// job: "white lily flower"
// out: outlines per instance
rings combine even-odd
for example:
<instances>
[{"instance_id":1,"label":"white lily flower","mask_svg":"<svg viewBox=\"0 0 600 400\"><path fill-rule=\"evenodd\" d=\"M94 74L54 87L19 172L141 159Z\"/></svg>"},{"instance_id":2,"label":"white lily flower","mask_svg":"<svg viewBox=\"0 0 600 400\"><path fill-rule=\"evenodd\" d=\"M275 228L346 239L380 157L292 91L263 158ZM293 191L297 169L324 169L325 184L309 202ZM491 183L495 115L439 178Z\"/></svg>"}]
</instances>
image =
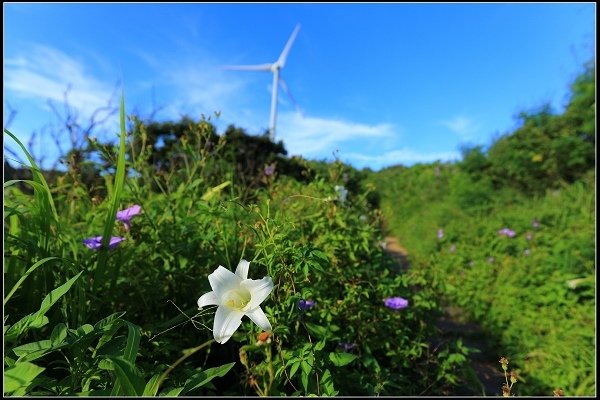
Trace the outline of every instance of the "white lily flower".
<instances>
[{"instance_id":1,"label":"white lily flower","mask_svg":"<svg viewBox=\"0 0 600 400\"><path fill-rule=\"evenodd\" d=\"M222 344L228 341L241 324L242 317L246 315L261 328L266 331L271 331L272 327L260 305L268 296L274 287L272 278L267 276L260 280L247 279L250 262L242 259L237 266L235 274L221 266L208 276L209 283L213 291L206 293L199 298L197 303L199 308L211 305L217 305L214 322L213 331L214 340Z\"/></svg>"}]
</instances>

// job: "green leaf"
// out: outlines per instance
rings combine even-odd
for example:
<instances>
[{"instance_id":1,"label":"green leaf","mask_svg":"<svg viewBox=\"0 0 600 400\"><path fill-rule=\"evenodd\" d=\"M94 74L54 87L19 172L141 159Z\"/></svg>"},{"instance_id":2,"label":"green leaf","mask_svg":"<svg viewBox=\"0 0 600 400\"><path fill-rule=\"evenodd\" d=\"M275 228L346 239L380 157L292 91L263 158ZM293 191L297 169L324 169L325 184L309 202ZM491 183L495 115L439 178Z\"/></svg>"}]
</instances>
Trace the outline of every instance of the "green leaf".
<instances>
[{"instance_id":1,"label":"green leaf","mask_svg":"<svg viewBox=\"0 0 600 400\"><path fill-rule=\"evenodd\" d=\"M99 252L98 261L94 279L93 292L102 286L106 272L109 247L108 246L116 219L116 214L118 210L120 202L121 194L124 185L125 177L125 153L126 145L125 140L126 136L125 115L125 104L124 95L122 93L120 107L120 134L119 151L117 161L115 176L115 182L112 195L110 198L110 208L106 217L102 239L102 245Z\"/></svg>"},{"instance_id":2,"label":"green leaf","mask_svg":"<svg viewBox=\"0 0 600 400\"><path fill-rule=\"evenodd\" d=\"M33 264L20 278L16 283L11 290L6 296L3 303L5 305L27 277L40 266L49 261L53 259L58 259L58 257L47 257Z\"/></svg>"},{"instance_id":3,"label":"green leaf","mask_svg":"<svg viewBox=\"0 0 600 400\"><path fill-rule=\"evenodd\" d=\"M120 357L107 357L112 361L117 380L124 395L129 396L140 396L143 394L145 383L142 375L133 363Z\"/></svg>"},{"instance_id":4,"label":"green leaf","mask_svg":"<svg viewBox=\"0 0 600 400\"><path fill-rule=\"evenodd\" d=\"M42 204L50 206L51 213L46 217L49 219L53 219L53 221L58 221L58 216L51 194L49 187L40 169L33 158L22 143L16 138L16 136L6 129L4 129L4 133L8 134L21 148L31 164L30 168L34 181L42 186L44 190L35 190L37 200L42 200Z\"/></svg>"},{"instance_id":5,"label":"green leaf","mask_svg":"<svg viewBox=\"0 0 600 400\"><path fill-rule=\"evenodd\" d=\"M106 397L110 396L110 390L106 389L102 390L98 390L84 391L77 393L74 394L74 396L87 397Z\"/></svg>"},{"instance_id":6,"label":"green leaf","mask_svg":"<svg viewBox=\"0 0 600 400\"><path fill-rule=\"evenodd\" d=\"M213 379L217 377L222 377L236 364L234 362L217 367L210 368L195 375L188 379L183 389L182 393L186 393L193 390L203 386L209 382Z\"/></svg>"},{"instance_id":7,"label":"green leaf","mask_svg":"<svg viewBox=\"0 0 600 400\"><path fill-rule=\"evenodd\" d=\"M321 326L311 323L306 322L305 325L306 327L309 331L320 339L327 337L328 331L328 329L322 326Z\"/></svg>"},{"instance_id":8,"label":"green leaf","mask_svg":"<svg viewBox=\"0 0 600 400\"><path fill-rule=\"evenodd\" d=\"M325 370L320 380L320 385L324 388L323 393L324 396L336 396L339 392L335 390L335 389L332 376L329 370Z\"/></svg>"},{"instance_id":9,"label":"green leaf","mask_svg":"<svg viewBox=\"0 0 600 400\"><path fill-rule=\"evenodd\" d=\"M109 316L102 319L95 324L94 327L97 330L101 330L108 329L109 326L112 326L113 323L121 318L125 313L126 312L117 312L119 313L114 313Z\"/></svg>"},{"instance_id":10,"label":"green leaf","mask_svg":"<svg viewBox=\"0 0 600 400\"><path fill-rule=\"evenodd\" d=\"M135 362L139 348L139 346L141 335L141 331L140 327L136 325L126 321L128 328L128 333L127 342L124 351L123 358L135 364Z\"/></svg>"},{"instance_id":11,"label":"green leaf","mask_svg":"<svg viewBox=\"0 0 600 400\"><path fill-rule=\"evenodd\" d=\"M225 181L219 185L208 190L201 198L202 200L207 201L211 200L214 196L218 195L221 191L231 183L230 181Z\"/></svg>"},{"instance_id":12,"label":"green leaf","mask_svg":"<svg viewBox=\"0 0 600 400\"><path fill-rule=\"evenodd\" d=\"M158 385L160 377L161 374L155 374L155 375L151 377L149 381L146 384L142 395L145 396L150 396L154 397L158 394L157 393L159 387Z\"/></svg>"},{"instance_id":13,"label":"green leaf","mask_svg":"<svg viewBox=\"0 0 600 400\"><path fill-rule=\"evenodd\" d=\"M35 351L51 349L52 345L50 340L42 340L37 342L29 343L13 348L13 352L19 357L21 357Z\"/></svg>"},{"instance_id":14,"label":"green leaf","mask_svg":"<svg viewBox=\"0 0 600 400\"><path fill-rule=\"evenodd\" d=\"M77 275L70 279L64 284L57 288L51 291L43 300L39 310L36 314L40 315L44 315L63 295L67 293L70 288L83 272L84 271L80 271Z\"/></svg>"},{"instance_id":15,"label":"green leaf","mask_svg":"<svg viewBox=\"0 0 600 400\"><path fill-rule=\"evenodd\" d=\"M300 360L296 359L295 360L292 364L290 370L290 379L295 375L297 371L300 366Z\"/></svg>"},{"instance_id":16,"label":"green leaf","mask_svg":"<svg viewBox=\"0 0 600 400\"><path fill-rule=\"evenodd\" d=\"M22 334L29 329L39 328L46 325L49 322L47 317L44 315L71 287L83 272L84 271L79 272L79 273L64 284L50 292L44 299L38 311L24 317L8 329L5 334L5 341L10 342L14 341Z\"/></svg>"},{"instance_id":17,"label":"green leaf","mask_svg":"<svg viewBox=\"0 0 600 400\"><path fill-rule=\"evenodd\" d=\"M51 337L50 342L51 340L53 346L61 344L66 339L67 335L67 328L65 324L63 323L58 323L54 328L51 334Z\"/></svg>"},{"instance_id":18,"label":"green leaf","mask_svg":"<svg viewBox=\"0 0 600 400\"><path fill-rule=\"evenodd\" d=\"M161 393L161 397L175 397L179 395L182 392L183 388L184 387L180 387L172 389L166 393L162 394Z\"/></svg>"},{"instance_id":19,"label":"green leaf","mask_svg":"<svg viewBox=\"0 0 600 400\"><path fill-rule=\"evenodd\" d=\"M98 366L99 369L104 370L114 371L114 364L109 360L105 358L99 361Z\"/></svg>"},{"instance_id":20,"label":"green leaf","mask_svg":"<svg viewBox=\"0 0 600 400\"><path fill-rule=\"evenodd\" d=\"M329 354L329 358L335 366L343 366L348 364L355 360L358 356L354 354L343 352L332 352Z\"/></svg>"},{"instance_id":21,"label":"green leaf","mask_svg":"<svg viewBox=\"0 0 600 400\"><path fill-rule=\"evenodd\" d=\"M301 382L303 386L305 393L308 393L308 374L303 373L302 375L301 373Z\"/></svg>"},{"instance_id":22,"label":"green leaf","mask_svg":"<svg viewBox=\"0 0 600 400\"><path fill-rule=\"evenodd\" d=\"M22 363L18 363L14 366L5 370L4 373L4 386L3 393L8 394L13 392L21 388L26 388L39 374L45 370L45 369L29 362L24 362Z\"/></svg>"}]
</instances>

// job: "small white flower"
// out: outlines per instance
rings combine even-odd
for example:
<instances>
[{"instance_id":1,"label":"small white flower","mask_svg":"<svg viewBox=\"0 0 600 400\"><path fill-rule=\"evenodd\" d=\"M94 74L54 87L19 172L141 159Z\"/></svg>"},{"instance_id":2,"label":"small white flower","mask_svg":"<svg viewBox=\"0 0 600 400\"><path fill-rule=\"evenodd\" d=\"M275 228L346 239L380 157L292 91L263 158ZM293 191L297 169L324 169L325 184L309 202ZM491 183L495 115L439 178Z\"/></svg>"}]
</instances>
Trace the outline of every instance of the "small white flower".
<instances>
[{"instance_id":1,"label":"small white flower","mask_svg":"<svg viewBox=\"0 0 600 400\"><path fill-rule=\"evenodd\" d=\"M211 305L217 305L213 328L213 335L215 340L222 344L228 341L241 324L242 317L246 315L261 328L266 331L271 331L272 327L260 305L268 296L274 287L272 278L267 276L260 280L247 279L250 262L242 259L237 266L235 274L221 266L208 276L209 283L213 291L206 293L199 298L197 303L199 308Z\"/></svg>"},{"instance_id":2,"label":"small white flower","mask_svg":"<svg viewBox=\"0 0 600 400\"><path fill-rule=\"evenodd\" d=\"M342 204L346 200L348 192L346 188L344 186L336 185L334 188L338 195L338 198Z\"/></svg>"}]
</instances>

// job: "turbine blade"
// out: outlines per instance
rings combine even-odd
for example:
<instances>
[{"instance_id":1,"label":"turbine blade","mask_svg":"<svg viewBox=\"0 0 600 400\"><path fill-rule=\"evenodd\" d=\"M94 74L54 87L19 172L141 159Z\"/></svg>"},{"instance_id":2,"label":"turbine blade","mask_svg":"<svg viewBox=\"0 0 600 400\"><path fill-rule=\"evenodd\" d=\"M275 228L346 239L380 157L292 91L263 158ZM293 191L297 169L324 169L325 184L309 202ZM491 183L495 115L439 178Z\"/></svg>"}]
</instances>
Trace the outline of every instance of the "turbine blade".
<instances>
[{"instance_id":1,"label":"turbine blade","mask_svg":"<svg viewBox=\"0 0 600 400\"><path fill-rule=\"evenodd\" d=\"M239 70L254 71L263 70L270 71L271 69L272 64L260 64L258 65L228 65L222 66L223 69L230 70Z\"/></svg>"},{"instance_id":2,"label":"turbine blade","mask_svg":"<svg viewBox=\"0 0 600 400\"><path fill-rule=\"evenodd\" d=\"M284 67L287 56L295 39L296 35L297 35L300 28L300 24L297 24L295 28L287 42L278 60L277 59L277 64L282 68Z\"/></svg>"},{"instance_id":3,"label":"turbine blade","mask_svg":"<svg viewBox=\"0 0 600 400\"><path fill-rule=\"evenodd\" d=\"M295 99L292 94L284 80L280 77L279 79L279 83L284 91L292 101L297 111L304 117L304 112Z\"/></svg>"}]
</instances>

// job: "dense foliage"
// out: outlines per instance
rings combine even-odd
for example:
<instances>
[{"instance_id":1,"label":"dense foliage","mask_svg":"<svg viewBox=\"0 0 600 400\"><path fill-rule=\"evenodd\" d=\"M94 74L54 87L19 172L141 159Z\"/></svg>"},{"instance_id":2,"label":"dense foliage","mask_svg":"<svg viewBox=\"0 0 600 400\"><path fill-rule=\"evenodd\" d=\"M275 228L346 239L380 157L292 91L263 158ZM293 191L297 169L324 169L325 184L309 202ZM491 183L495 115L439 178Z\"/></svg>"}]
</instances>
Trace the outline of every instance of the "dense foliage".
<instances>
[{"instance_id":1,"label":"dense foliage","mask_svg":"<svg viewBox=\"0 0 600 400\"><path fill-rule=\"evenodd\" d=\"M546 107L520 115L518 128L495 141L489 148L464 148L461 163L398 166L378 172L359 171L340 162L319 162L287 157L282 143L271 143L266 136L250 136L232 125L220 136L209 120L143 121L131 116L129 128L122 103L120 142L116 145L88 139L86 148L70 149L66 173L40 171L21 143L5 129L5 140L15 140L29 158L29 173L4 182L4 395L194 395L203 396L226 395L448 395L466 379L468 350L461 341L436 343L435 321L443 304L457 305L486 329L488 337L519 375L519 385L512 393L549 395L558 387L568 395L592 395L595 391L595 67L591 64L572 86L572 94L565 112L557 116ZM273 329L267 333L245 315L230 340L219 344L212 333L216 306L198 308L197 300L219 284L208 279L220 265L233 272L242 259L250 262L248 279L272 278L273 289L260 305ZM400 269L381 246L387 230L397 236L410 253L411 269ZM235 308L241 297L217 305Z\"/></svg>"},{"instance_id":2,"label":"dense foliage","mask_svg":"<svg viewBox=\"0 0 600 400\"><path fill-rule=\"evenodd\" d=\"M168 145L167 162L157 162L156 143L148 139L146 126L137 121L127 135L124 122L120 146L91 143L101 157L70 165L69 171L50 186L32 161L31 195L21 191L14 180L5 183L5 348L5 394L20 395L364 395L448 393L459 381L467 350L453 342L433 350L428 343L433 333L431 320L438 306L422 275L401 273L382 249L381 213L371 205L369 189L361 184L361 174L340 162L322 163L274 158L282 153L277 145L260 153L261 138L249 138L236 128L217 138L207 121L171 123L170 128L185 126L185 136ZM269 335L246 317L232 338L222 345L212 340L214 308L198 309L196 301L211 289L208 277L220 264L233 272L241 259L250 260L249 276L253 279L271 276L275 289L261 305L274 329ZM77 170L84 164L95 168L97 178L83 183ZM133 205L139 205L141 212L126 223L114 218ZM408 300L408 307L395 308L383 299L399 297ZM112 249L101 245L102 238L115 237ZM296 164L296 174L286 175L284 165Z\"/></svg>"},{"instance_id":3,"label":"dense foliage","mask_svg":"<svg viewBox=\"0 0 600 400\"><path fill-rule=\"evenodd\" d=\"M594 68L588 67L572 86L573 93L565 112L554 116L545 108L535 113L522 115L522 125L493 143L487 151L481 147L465 148L463 160L456 164L437 163L410 167L392 167L370 176L381 197L381 206L390 232L396 235L409 252L412 266L424 272L432 286L450 304L459 306L475 321L480 323L498 349L498 357L509 356L512 367L518 368L521 383L516 393L523 395L550 395L555 388L563 388L565 395L593 395L595 391L595 189L595 109Z\"/></svg>"}]
</instances>

